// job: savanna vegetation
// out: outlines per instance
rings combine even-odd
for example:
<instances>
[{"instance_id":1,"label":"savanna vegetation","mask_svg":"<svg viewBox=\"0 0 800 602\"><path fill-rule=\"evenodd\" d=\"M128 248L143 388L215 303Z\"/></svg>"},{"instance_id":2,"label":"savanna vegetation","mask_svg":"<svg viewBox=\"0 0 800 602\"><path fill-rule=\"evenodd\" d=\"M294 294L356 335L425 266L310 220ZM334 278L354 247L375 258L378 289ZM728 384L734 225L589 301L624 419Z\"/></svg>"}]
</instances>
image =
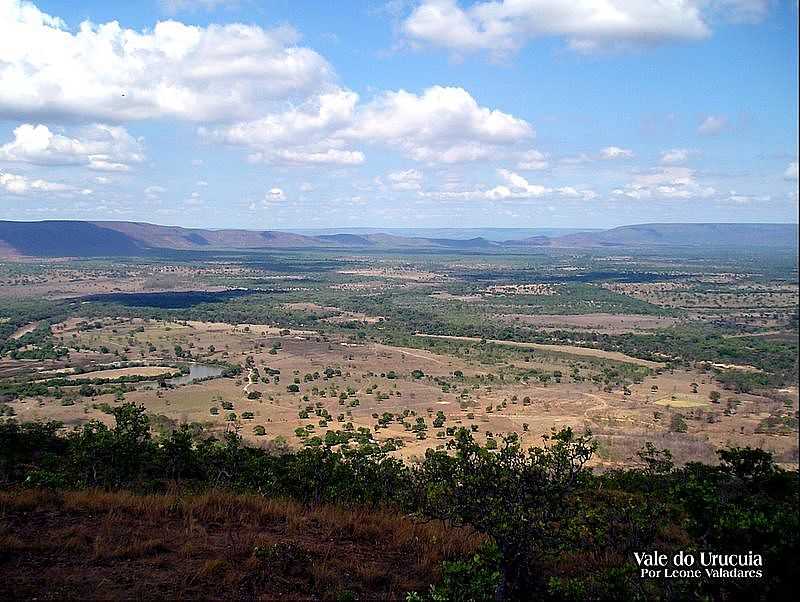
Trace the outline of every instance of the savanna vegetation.
<instances>
[{"instance_id":1,"label":"savanna vegetation","mask_svg":"<svg viewBox=\"0 0 800 602\"><path fill-rule=\"evenodd\" d=\"M140 259L1 263L0 270L0 593L3 598L261 598L453 600L686 600L784 599L792 595L797 557L797 264L793 255L745 251L697 256L696 250L619 254L619 250L554 251L511 254L429 253L172 253ZM636 552L762 554L763 578L641 578Z\"/></svg>"},{"instance_id":2,"label":"savanna vegetation","mask_svg":"<svg viewBox=\"0 0 800 602\"><path fill-rule=\"evenodd\" d=\"M411 600L556 599L776 599L788 597L798 556L797 533L798 474L778 468L768 453L747 447L721 450L717 466L691 463L676 469L669 454L649 445L641 450L639 466L597 473L586 466L596 448L592 436L565 428L545 438L541 446L523 450L515 436L505 437L494 451L477 444L467 429L458 430L444 451L429 451L421 464L408 466L371 445L336 445L298 450L249 447L232 431L221 439L208 438L184 426L154 437L144 408L125 403L113 409L114 426L93 422L65 432L59 424L0 422L0 568L5 595L41 595L46 588L69 588L82 564L66 563L46 586L27 571L69 533L69 554L91 551L92 575L124 575L131 561L139 572L144 561L184 557L185 580L160 590L179 597L197 595L197 584L220 579L211 590L226 598L302 591L330 598L406 597ZM664 552L714 550L744 554L754 550L763 555L767 579L641 579L632 552L652 549ZM374 541L390 540L389 551L401 545L414 562L400 570L385 563L372 569L384 576L348 578L347 545L363 537L368 524L375 528ZM228 525L234 512L242 515L228 533L243 538L229 543L234 553L215 564L208 558L212 525ZM113 534L146 519L150 539L126 537L112 544ZM46 543L32 537L21 523L33 519L58 538ZM337 544L322 557L316 537L328 532ZM135 519L122 519L126 508L140 509ZM294 526L275 533L275 524L295 520ZM142 579L160 579L157 568ZM181 532L176 540L166 534Z\"/></svg>"}]
</instances>

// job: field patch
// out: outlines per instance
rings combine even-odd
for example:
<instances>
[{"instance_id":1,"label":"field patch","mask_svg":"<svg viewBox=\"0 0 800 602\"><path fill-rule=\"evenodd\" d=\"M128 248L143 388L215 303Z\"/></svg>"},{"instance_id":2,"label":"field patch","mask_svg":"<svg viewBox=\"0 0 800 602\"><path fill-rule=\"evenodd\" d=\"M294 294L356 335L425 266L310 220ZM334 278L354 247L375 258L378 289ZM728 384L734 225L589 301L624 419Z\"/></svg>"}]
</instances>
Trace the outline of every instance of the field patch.
<instances>
[{"instance_id":1,"label":"field patch","mask_svg":"<svg viewBox=\"0 0 800 602\"><path fill-rule=\"evenodd\" d=\"M491 339L486 341L487 343L539 350L565 354L599 358L620 362L636 364L652 368L660 368L666 364L633 357L622 353L575 346L542 344L529 342L508 341ZM441 339L479 342L483 339L473 337L442 335L436 335L417 333L416 336Z\"/></svg>"},{"instance_id":2,"label":"field patch","mask_svg":"<svg viewBox=\"0 0 800 602\"><path fill-rule=\"evenodd\" d=\"M710 406L711 404L705 401L697 399L667 397L659 400L654 403L657 405L665 406L673 408L697 408Z\"/></svg>"},{"instance_id":3,"label":"field patch","mask_svg":"<svg viewBox=\"0 0 800 602\"><path fill-rule=\"evenodd\" d=\"M146 366L142 367L135 367L100 370L67 376L67 380L100 379L113 379L130 376L143 376L150 377L162 375L169 376L176 372L176 368L164 366Z\"/></svg>"}]
</instances>

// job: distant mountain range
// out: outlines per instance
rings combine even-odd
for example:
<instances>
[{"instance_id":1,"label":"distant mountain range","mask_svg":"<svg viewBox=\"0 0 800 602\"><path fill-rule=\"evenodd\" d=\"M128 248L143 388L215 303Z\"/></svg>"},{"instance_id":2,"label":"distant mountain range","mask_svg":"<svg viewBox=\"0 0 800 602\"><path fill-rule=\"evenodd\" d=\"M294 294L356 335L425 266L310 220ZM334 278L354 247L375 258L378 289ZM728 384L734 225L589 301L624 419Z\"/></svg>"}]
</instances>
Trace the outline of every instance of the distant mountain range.
<instances>
[{"instance_id":1,"label":"distant mountain range","mask_svg":"<svg viewBox=\"0 0 800 602\"><path fill-rule=\"evenodd\" d=\"M590 232L603 230L598 228L518 228L494 227L478 228L474 227L460 228L435 228L431 227L415 228L385 228L345 227L343 228L323 228L289 229L287 231L310 236L338 234L351 234L363 236L373 234L387 234L404 237L450 239L459 240L475 238L484 238L490 241L499 242L529 238L535 236L555 237L569 234Z\"/></svg>"},{"instance_id":2,"label":"distant mountain range","mask_svg":"<svg viewBox=\"0 0 800 602\"><path fill-rule=\"evenodd\" d=\"M428 236L399 235L397 229L382 231L370 229L332 229L316 234L272 230L216 229L199 229L134 222L42 221L34 222L0 221L0 256L65 256L69 257L136 256L166 250L204 251L209 250L308 249L436 249L458 251L497 251L536 247L564 248L629 247L745 247L796 248L798 244L798 224L648 224L623 226L606 230L569 230L565 232L553 229L508 229L513 235L503 241L495 239L504 229L467 229L466 233L452 229L418 229L410 232L432 234ZM467 235L484 230L492 230L493 237ZM526 232L534 235L520 238Z\"/></svg>"}]
</instances>

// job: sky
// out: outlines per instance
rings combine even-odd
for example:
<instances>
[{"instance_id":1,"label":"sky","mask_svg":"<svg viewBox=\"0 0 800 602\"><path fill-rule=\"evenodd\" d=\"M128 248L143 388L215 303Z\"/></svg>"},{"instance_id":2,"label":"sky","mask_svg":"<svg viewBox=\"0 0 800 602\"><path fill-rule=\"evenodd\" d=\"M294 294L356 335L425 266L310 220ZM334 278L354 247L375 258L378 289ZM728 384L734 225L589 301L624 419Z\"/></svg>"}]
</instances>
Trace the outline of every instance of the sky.
<instances>
[{"instance_id":1,"label":"sky","mask_svg":"<svg viewBox=\"0 0 800 602\"><path fill-rule=\"evenodd\" d=\"M796 0L349 0L340 3L311 0L0 0L0 220L68 219L125 220L194 227L267 229L377 227L603 227L652 222L798 222L798 8Z\"/></svg>"}]
</instances>

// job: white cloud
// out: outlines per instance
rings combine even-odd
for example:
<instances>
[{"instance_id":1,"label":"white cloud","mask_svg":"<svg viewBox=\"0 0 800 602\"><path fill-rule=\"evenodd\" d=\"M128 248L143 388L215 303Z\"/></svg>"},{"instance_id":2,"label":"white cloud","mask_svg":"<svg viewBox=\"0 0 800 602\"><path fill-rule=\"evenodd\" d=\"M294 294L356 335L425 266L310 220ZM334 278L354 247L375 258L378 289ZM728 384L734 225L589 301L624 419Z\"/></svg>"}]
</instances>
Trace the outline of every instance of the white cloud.
<instances>
[{"instance_id":1,"label":"white cloud","mask_svg":"<svg viewBox=\"0 0 800 602\"><path fill-rule=\"evenodd\" d=\"M526 198L542 196L551 190L541 185L532 185L525 178L514 172L504 169L499 169L498 173L508 184L515 192L511 194L522 196ZM501 193L500 189L504 189L504 186L500 186L494 189Z\"/></svg>"},{"instance_id":2,"label":"white cloud","mask_svg":"<svg viewBox=\"0 0 800 602\"><path fill-rule=\"evenodd\" d=\"M561 196L571 198L579 198L583 200L592 200L598 197L597 193L588 189L577 189L568 185L567 187L561 187L556 189L556 192Z\"/></svg>"},{"instance_id":3,"label":"white cloud","mask_svg":"<svg viewBox=\"0 0 800 602\"><path fill-rule=\"evenodd\" d=\"M248 210L253 211L260 209L271 209L275 207L275 203L278 203L286 199L286 195L283 189L278 187L274 187L267 191L261 200L251 201L248 206Z\"/></svg>"},{"instance_id":4,"label":"white cloud","mask_svg":"<svg viewBox=\"0 0 800 602\"><path fill-rule=\"evenodd\" d=\"M783 175L784 179L791 181L798 181L798 162L794 161L789 164L785 171Z\"/></svg>"},{"instance_id":5,"label":"white cloud","mask_svg":"<svg viewBox=\"0 0 800 602\"><path fill-rule=\"evenodd\" d=\"M455 0L423 0L402 23L402 31L412 44L439 46L457 53L464 53L484 50L500 55L515 51L531 39L546 36L565 36L571 49L582 52L589 52L599 48L651 44L679 40L696 40L708 37L711 32L701 12L698 1L680 0L653 2L634 0L505 0L477 1L465 9Z\"/></svg>"},{"instance_id":6,"label":"white cloud","mask_svg":"<svg viewBox=\"0 0 800 602\"><path fill-rule=\"evenodd\" d=\"M80 192L74 187L66 184L47 181L42 179L34 179L21 175L4 172L0 172L0 187L9 193L17 195L23 195L40 192L42 193L53 192ZM92 191L87 189L80 191L90 195Z\"/></svg>"},{"instance_id":7,"label":"white cloud","mask_svg":"<svg viewBox=\"0 0 800 602\"><path fill-rule=\"evenodd\" d=\"M392 189L399 191L418 190L421 188L423 175L419 170L413 169L402 171L390 172L386 177Z\"/></svg>"},{"instance_id":8,"label":"white cloud","mask_svg":"<svg viewBox=\"0 0 800 602\"><path fill-rule=\"evenodd\" d=\"M517 164L518 169L526 171L535 171L544 170L549 167L549 157L546 153L533 149L522 154Z\"/></svg>"},{"instance_id":9,"label":"white cloud","mask_svg":"<svg viewBox=\"0 0 800 602\"><path fill-rule=\"evenodd\" d=\"M624 187L613 190L612 194L634 199L703 199L715 196L718 192L712 187L701 183L696 179L694 170L684 167L662 167L643 174L634 175L633 181Z\"/></svg>"},{"instance_id":10,"label":"white cloud","mask_svg":"<svg viewBox=\"0 0 800 602\"><path fill-rule=\"evenodd\" d=\"M46 125L21 124L14 131L14 140L0 146L0 160L15 162L24 162L39 165L81 165L97 171L129 171L131 163L141 163L144 159L141 141L134 138L122 127L97 124L80 128L75 138L52 132Z\"/></svg>"},{"instance_id":11,"label":"white cloud","mask_svg":"<svg viewBox=\"0 0 800 602\"><path fill-rule=\"evenodd\" d=\"M264 162L268 163L275 162L281 162L289 164L324 165L331 165L350 166L363 164L365 160L364 154L360 151L329 149L321 151L277 149L271 152L255 153L248 156L248 160L255 163Z\"/></svg>"},{"instance_id":12,"label":"white cloud","mask_svg":"<svg viewBox=\"0 0 800 602\"><path fill-rule=\"evenodd\" d=\"M634 155L633 151L629 149L626 149L615 146L609 146L601 149L600 154L600 158L606 160L610 160L622 158L632 158Z\"/></svg>"},{"instance_id":13,"label":"white cloud","mask_svg":"<svg viewBox=\"0 0 800 602\"><path fill-rule=\"evenodd\" d=\"M586 189L577 189L573 187L564 187L552 188L537 184L530 183L527 179L512 171L505 169L498 169L497 173L505 183L497 185L492 188L463 191L433 191L419 192L420 196L445 200L488 200L533 199L547 197L558 197L591 200L598 196L594 191Z\"/></svg>"},{"instance_id":14,"label":"white cloud","mask_svg":"<svg viewBox=\"0 0 800 602\"><path fill-rule=\"evenodd\" d=\"M692 150L679 148L662 151L660 161L662 164L673 165L678 165L687 162L693 152Z\"/></svg>"},{"instance_id":15,"label":"white cloud","mask_svg":"<svg viewBox=\"0 0 800 602\"><path fill-rule=\"evenodd\" d=\"M740 205L748 205L757 202L765 202L771 200L771 195L761 195L759 196L755 195L741 194L732 189L727 197L721 200L730 203Z\"/></svg>"},{"instance_id":16,"label":"white cloud","mask_svg":"<svg viewBox=\"0 0 800 602\"><path fill-rule=\"evenodd\" d=\"M504 112L483 107L464 89L433 86L419 95L402 90L386 92L367 103L359 104L358 94L341 88L312 98L301 105L280 113L273 113L259 119L210 130L201 128L201 133L209 139L224 143L244 146L254 150L249 159L254 162L263 162L356 165L364 162L364 152L347 147L355 143L380 144L399 149L415 161L435 163L456 163L481 160L496 156L498 148L511 145L534 136L534 129L527 122Z\"/></svg>"},{"instance_id":17,"label":"white cloud","mask_svg":"<svg viewBox=\"0 0 800 602\"><path fill-rule=\"evenodd\" d=\"M300 191L303 192L309 192L314 191L315 188L313 184L309 182L302 182L299 186Z\"/></svg>"},{"instance_id":18,"label":"white cloud","mask_svg":"<svg viewBox=\"0 0 800 602\"><path fill-rule=\"evenodd\" d=\"M230 144L238 144L255 147L282 146L300 144L307 144L307 138L319 138L346 126L351 123L358 98L357 94L348 90L341 89L328 93L319 95L298 106L283 112L269 114L257 120L242 122L220 129L203 132L220 141Z\"/></svg>"},{"instance_id":19,"label":"white cloud","mask_svg":"<svg viewBox=\"0 0 800 602\"><path fill-rule=\"evenodd\" d=\"M705 135L717 135L726 129L729 123L726 116L709 115L702 121L698 127L698 133Z\"/></svg>"},{"instance_id":20,"label":"white cloud","mask_svg":"<svg viewBox=\"0 0 800 602\"><path fill-rule=\"evenodd\" d=\"M434 86L417 95L406 91L386 92L357 111L354 124L342 133L345 138L382 143L401 149L414 160L431 162L453 163L483 159L491 155L498 146L510 145L534 136L534 130L529 123L504 112L483 107L463 88Z\"/></svg>"},{"instance_id":21,"label":"white cloud","mask_svg":"<svg viewBox=\"0 0 800 602\"><path fill-rule=\"evenodd\" d=\"M303 164L323 164L356 165L364 162L363 152L345 148L343 140L334 138L341 129L349 126L353 121L358 95L349 90L338 89L306 99L301 105L282 112L270 113L258 119L209 130L201 128L201 134L212 140L227 144L244 146L255 151L247 157L251 162Z\"/></svg>"},{"instance_id":22,"label":"white cloud","mask_svg":"<svg viewBox=\"0 0 800 602\"><path fill-rule=\"evenodd\" d=\"M266 102L296 95L303 96L328 84L333 78L332 70L326 60L316 52L296 45L299 36L289 27L266 30L254 25L232 24L227 25L191 26L175 21L158 22L152 29L141 31L123 28L116 21L98 25L85 20L74 33L58 18L45 14L31 3L20 0L0 0L0 117L49 119L58 116L94 121L118 121L166 117L197 121L251 118L262 112Z\"/></svg>"},{"instance_id":23,"label":"white cloud","mask_svg":"<svg viewBox=\"0 0 800 602\"><path fill-rule=\"evenodd\" d=\"M196 182L196 185L199 187L206 187L209 185L207 181L204 180L200 180Z\"/></svg>"}]
</instances>

